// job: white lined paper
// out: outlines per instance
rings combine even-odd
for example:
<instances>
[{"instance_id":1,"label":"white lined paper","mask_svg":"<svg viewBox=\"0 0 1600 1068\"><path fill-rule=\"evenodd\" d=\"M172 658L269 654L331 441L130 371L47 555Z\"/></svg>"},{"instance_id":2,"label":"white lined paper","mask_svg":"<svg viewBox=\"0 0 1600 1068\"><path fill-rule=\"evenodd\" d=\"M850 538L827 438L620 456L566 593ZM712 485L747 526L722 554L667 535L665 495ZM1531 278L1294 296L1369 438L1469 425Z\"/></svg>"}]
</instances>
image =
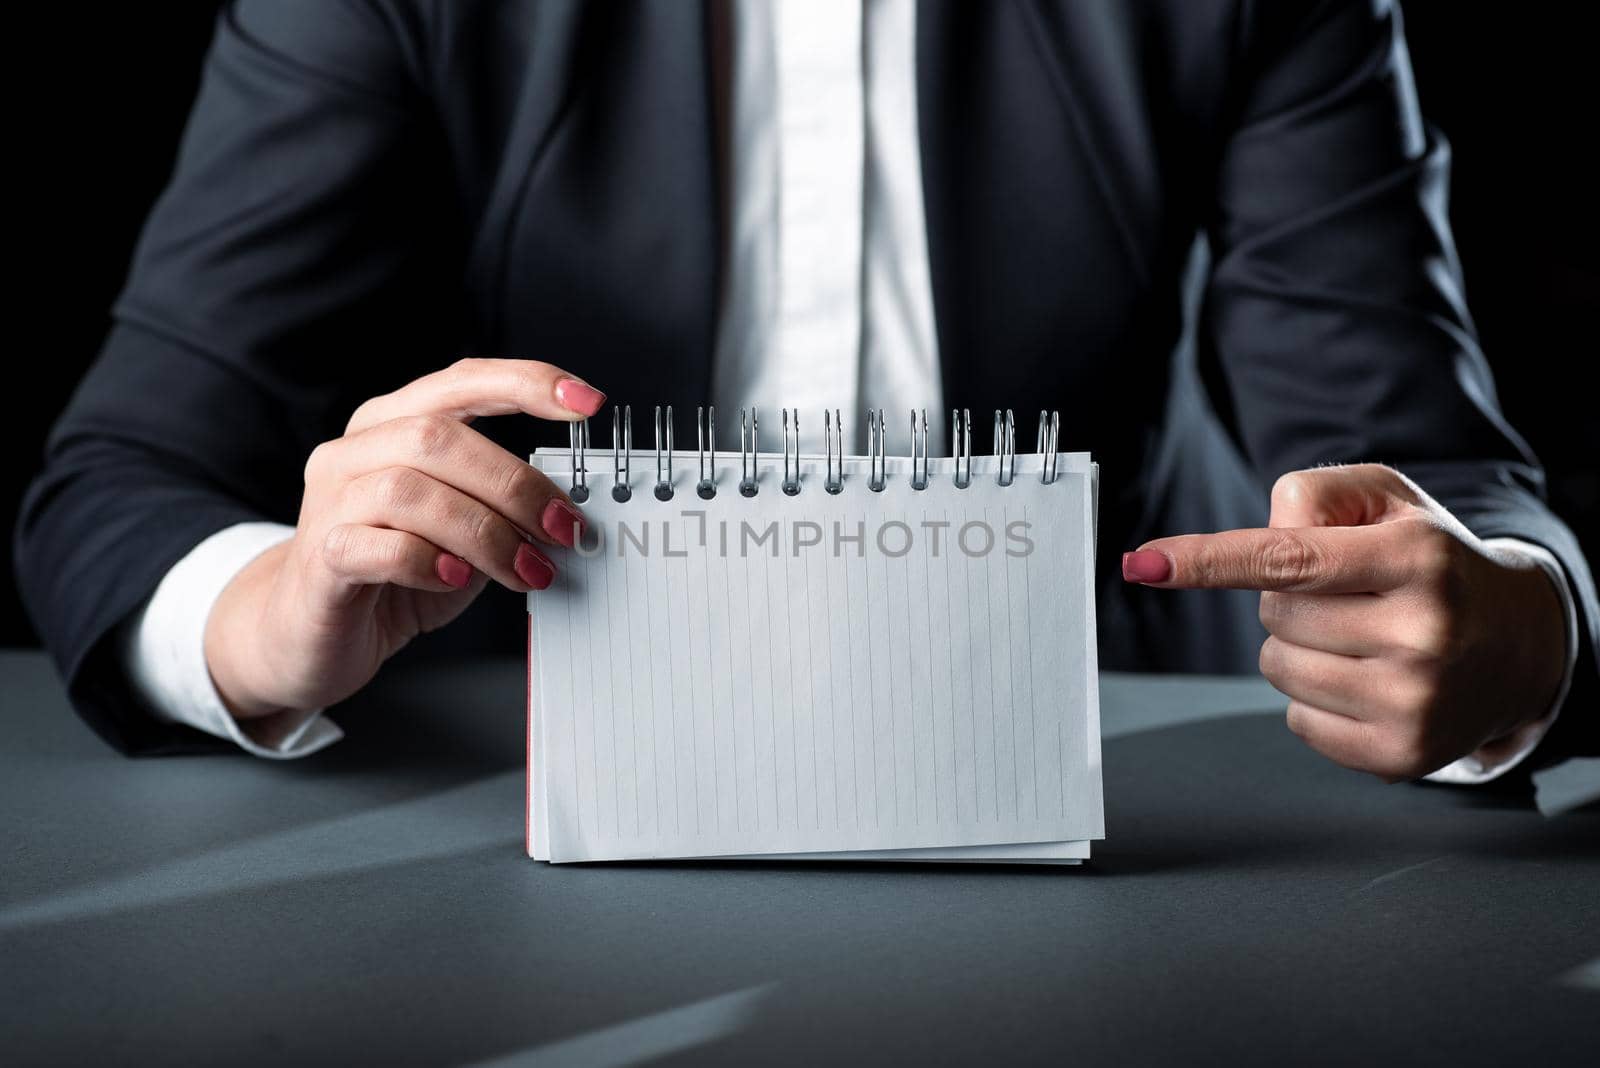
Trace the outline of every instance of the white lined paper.
<instances>
[{"instance_id":1,"label":"white lined paper","mask_svg":"<svg viewBox=\"0 0 1600 1068\"><path fill-rule=\"evenodd\" d=\"M1007 858L1071 857L1103 832L1092 586L1094 485L1087 456L1061 455L1057 482L1041 484L1037 456L1019 456L1014 485L995 485L992 457L975 457L970 488L954 488L950 460L932 460L927 490L909 488L909 460L890 458L885 491L868 490L865 458L847 458L843 493L823 493L821 457L803 457L801 495L781 494L781 456L762 454L758 496L738 495L737 455L718 455L719 495L709 502L695 496L695 457L677 457L673 501L654 499L654 453L632 455L631 501L613 502L609 454L591 454L586 516L606 539L601 554L562 553L552 589L531 595L530 851L553 861L874 851L962 850L1004 845ZM564 487L571 477L565 450L532 458ZM1015 522L1034 545L1028 554L1006 531Z\"/></svg>"}]
</instances>

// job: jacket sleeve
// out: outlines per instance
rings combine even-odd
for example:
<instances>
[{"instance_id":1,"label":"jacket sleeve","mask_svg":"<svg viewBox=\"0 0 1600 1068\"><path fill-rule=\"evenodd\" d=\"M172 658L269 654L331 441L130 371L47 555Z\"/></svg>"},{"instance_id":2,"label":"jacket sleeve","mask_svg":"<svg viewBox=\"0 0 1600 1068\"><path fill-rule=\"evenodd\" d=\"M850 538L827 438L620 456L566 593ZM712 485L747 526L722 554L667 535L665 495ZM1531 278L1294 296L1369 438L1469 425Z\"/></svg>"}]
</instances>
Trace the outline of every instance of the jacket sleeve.
<instances>
[{"instance_id":1,"label":"jacket sleeve","mask_svg":"<svg viewBox=\"0 0 1600 1068\"><path fill-rule=\"evenodd\" d=\"M1235 84L1218 156L1217 183L1208 232L1214 261L1200 331L1202 370L1221 415L1265 483L1286 471L1333 462L1382 461L1403 470L1481 537L1514 536L1545 547L1558 559L1578 605L1580 658L1563 713L1536 759L1595 749L1600 696L1594 653L1600 634L1600 603L1589 567L1572 532L1547 507L1539 464L1499 410L1493 379L1468 313L1447 217L1449 146L1421 120L1397 7L1373 0L1331 0L1316 4L1245 3L1242 7Z\"/></svg>"},{"instance_id":2,"label":"jacket sleeve","mask_svg":"<svg viewBox=\"0 0 1600 1068\"><path fill-rule=\"evenodd\" d=\"M175 751L214 745L196 731L159 722L139 707L118 658L112 631L146 599L169 568L209 534L244 520L295 522L305 458L318 441L337 435L357 400L403 382L430 354L436 319L423 296L442 259L427 254L452 200L427 188L430 127L403 21L393 11L355 0L241 0L222 11L173 176L145 226L104 347L50 434L43 466L23 502L15 543L20 592L84 719L112 744L131 752Z\"/></svg>"}]
</instances>

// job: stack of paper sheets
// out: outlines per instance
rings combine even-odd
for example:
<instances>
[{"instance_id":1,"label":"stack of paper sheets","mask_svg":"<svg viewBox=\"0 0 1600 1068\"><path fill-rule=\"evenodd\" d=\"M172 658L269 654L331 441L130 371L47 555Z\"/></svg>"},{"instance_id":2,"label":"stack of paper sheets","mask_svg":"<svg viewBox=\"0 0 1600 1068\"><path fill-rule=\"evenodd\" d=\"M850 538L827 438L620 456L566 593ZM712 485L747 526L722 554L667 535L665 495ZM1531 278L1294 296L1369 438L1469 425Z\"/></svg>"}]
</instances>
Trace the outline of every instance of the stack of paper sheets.
<instances>
[{"instance_id":1,"label":"stack of paper sheets","mask_svg":"<svg viewBox=\"0 0 1600 1068\"><path fill-rule=\"evenodd\" d=\"M1040 480L1042 456L1019 456L1011 485L998 484L994 457L974 457L969 486L954 485L952 460L932 460L926 489L913 489L909 460L890 458L884 490L869 490L867 458L844 458L842 492L824 493L824 458L800 457L800 493L782 493L782 456L761 454L757 495L740 495L738 455L715 457L717 496L699 498L697 464L679 459L670 501L656 498L654 452L632 455L628 501L613 499L612 454L588 459L587 533L580 549L560 555L554 586L529 595L528 851L550 862L721 857L1077 863L1103 831L1093 574L1096 474L1087 454L1060 454L1055 482ZM569 452L542 449L531 461L565 489L572 482Z\"/></svg>"}]
</instances>

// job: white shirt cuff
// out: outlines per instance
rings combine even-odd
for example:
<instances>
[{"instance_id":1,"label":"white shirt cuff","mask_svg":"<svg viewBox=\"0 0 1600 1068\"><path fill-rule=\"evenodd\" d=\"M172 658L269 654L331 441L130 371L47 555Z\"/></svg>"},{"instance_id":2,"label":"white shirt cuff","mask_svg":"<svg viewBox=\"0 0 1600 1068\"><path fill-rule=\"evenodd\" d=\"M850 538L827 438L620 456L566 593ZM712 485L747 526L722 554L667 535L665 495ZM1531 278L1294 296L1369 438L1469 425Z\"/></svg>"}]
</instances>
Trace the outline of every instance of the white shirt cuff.
<instances>
[{"instance_id":1,"label":"white shirt cuff","mask_svg":"<svg viewBox=\"0 0 1600 1068\"><path fill-rule=\"evenodd\" d=\"M1575 674L1578 646L1577 614L1575 601L1564 572L1555 557L1546 548L1515 538L1494 538L1483 541L1486 548L1514 552L1537 564L1548 574L1562 604L1566 623L1566 653L1563 677L1551 708L1544 716L1426 776L1427 781L1460 785L1476 785L1494 780L1524 761L1543 739L1553 724L1569 691Z\"/></svg>"},{"instance_id":2,"label":"white shirt cuff","mask_svg":"<svg viewBox=\"0 0 1600 1068\"><path fill-rule=\"evenodd\" d=\"M209 614L224 588L251 560L292 536L295 528L277 523L249 522L228 527L201 542L167 572L153 594L122 630L122 661L135 687L159 720L187 725L232 742L255 756L277 759L305 757L344 737L340 728L319 711L288 711L240 722L229 713L211 677L204 655L204 636Z\"/></svg>"}]
</instances>

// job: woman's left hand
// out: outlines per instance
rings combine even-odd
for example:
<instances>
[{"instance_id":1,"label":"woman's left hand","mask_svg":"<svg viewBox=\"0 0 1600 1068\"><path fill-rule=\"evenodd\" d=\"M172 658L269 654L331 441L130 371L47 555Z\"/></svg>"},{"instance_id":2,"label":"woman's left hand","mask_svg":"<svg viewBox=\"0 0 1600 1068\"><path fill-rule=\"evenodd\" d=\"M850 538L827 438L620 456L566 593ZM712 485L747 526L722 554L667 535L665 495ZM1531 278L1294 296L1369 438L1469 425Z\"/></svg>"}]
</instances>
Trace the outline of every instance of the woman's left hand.
<instances>
[{"instance_id":1,"label":"woman's left hand","mask_svg":"<svg viewBox=\"0 0 1600 1068\"><path fill-rule=\"evenodd\" d=\"M1312 748L1340 764L1394 781L1427 774L1548 714L1565 671L1565 625L1562 602L1547 573L1520 553L1491 550L1415 484L1391 468L1370 464L1299 471L1286 475L1274 486L1269 528L1163 538L1123 556L1124 578L1159 588L1241 588L1261 591L1260 619L1270 633L1259 655L1262 674L1289 698L1287 725Z\"/></svg>"}]
</instances>

